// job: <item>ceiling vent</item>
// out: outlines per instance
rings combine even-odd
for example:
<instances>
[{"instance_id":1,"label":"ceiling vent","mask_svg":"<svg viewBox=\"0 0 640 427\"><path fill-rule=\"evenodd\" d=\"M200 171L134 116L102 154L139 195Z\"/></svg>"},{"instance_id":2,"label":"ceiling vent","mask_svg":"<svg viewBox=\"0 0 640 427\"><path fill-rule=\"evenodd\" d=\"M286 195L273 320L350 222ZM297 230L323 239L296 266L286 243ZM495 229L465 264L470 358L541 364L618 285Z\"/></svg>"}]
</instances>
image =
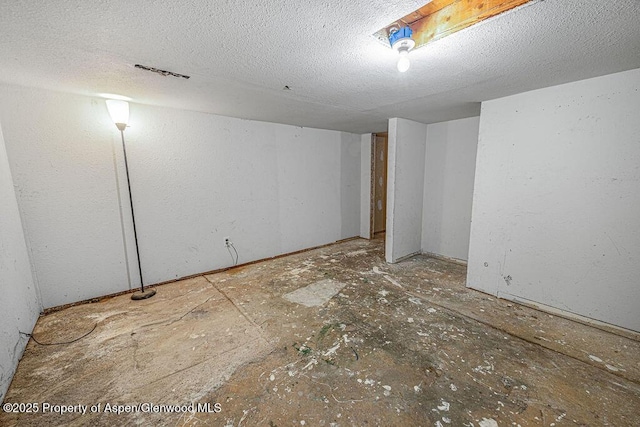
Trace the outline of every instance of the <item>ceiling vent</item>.
<instances>
[{"instance_id":1,"label":"ceiling vent","mask_svg":"<svg viewBox=\"0 0 640 427\"><path fill-rule=\"evenodd\" d=\"M148 71L153 72L166 77L167 76L171 76L181 78L188 79L191 77L190 76L177 73L171 71L163 70L156 68L142 65L138 64L135 64L135 68L137 68Z\"/></svg>"}]
</instances>

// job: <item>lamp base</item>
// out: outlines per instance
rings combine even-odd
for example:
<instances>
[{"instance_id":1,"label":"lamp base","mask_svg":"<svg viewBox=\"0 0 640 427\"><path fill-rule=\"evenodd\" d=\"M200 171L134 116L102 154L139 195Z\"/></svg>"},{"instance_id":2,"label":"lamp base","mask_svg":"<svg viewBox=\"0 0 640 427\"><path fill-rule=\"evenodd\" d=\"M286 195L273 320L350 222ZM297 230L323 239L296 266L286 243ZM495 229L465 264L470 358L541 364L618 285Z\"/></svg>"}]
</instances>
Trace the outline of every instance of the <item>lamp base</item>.
<instances>
[{"instance_id":1,"label":"lamp base","mask_svg":"<svg viewBox=\"0 0 640 427\"><path fill-rule=\"evenodd\" d=\"M140 300L147 299L155 295L157 290L153 289L146 289L144 292L140 291L133 293L131 297L132 300Z\"/></svg>"}]
</instances>

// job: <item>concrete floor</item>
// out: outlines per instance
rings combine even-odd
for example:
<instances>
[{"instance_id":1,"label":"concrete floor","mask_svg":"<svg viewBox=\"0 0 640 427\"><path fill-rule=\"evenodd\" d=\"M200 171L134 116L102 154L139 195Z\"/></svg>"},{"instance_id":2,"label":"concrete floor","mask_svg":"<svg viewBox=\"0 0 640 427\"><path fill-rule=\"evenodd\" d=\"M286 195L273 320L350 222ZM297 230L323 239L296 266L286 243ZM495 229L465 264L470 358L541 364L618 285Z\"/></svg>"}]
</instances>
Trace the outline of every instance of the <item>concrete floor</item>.
<instances>
[{"instance_id":1,"label":"concrete floor","mask_svg":"<svg viewBox=\"0 0 640 427\"><path fill-rule=\"evenodd\" d=\"M126 295L69 308L40 318L33 335L43 344L71 340L97 327L87 337L68 345L41 346L31 340L4 401L11 403L39 403L38 413L0 414L0 426L60 425L363 426L631 426L640 425L640 337L636 334L597 328L495 298L464 288L466 267L421 255L392 266L384 262L382 241L354 240L298 254L158 287L158 294L150 300L133 301ZM121 405L149 404L158 405L209 404L197 412L171 412L156 406L143 405L138 412L114 413L133 409ZM87 413L56 414L63 408L50 406L44 414L44 405L87 405Z\"/></svg>"}]
</instances>

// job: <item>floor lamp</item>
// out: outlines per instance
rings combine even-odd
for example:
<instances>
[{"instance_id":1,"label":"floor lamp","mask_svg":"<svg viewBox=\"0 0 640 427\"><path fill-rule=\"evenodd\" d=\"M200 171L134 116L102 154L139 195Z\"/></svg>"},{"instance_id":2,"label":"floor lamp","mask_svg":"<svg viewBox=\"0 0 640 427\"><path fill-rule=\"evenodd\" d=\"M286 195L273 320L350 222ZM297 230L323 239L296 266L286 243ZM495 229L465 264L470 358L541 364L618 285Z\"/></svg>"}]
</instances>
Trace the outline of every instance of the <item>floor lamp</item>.
<instances>
[{"instance_id":1,"label":"floor lamp","mask_svg":"<svg viewBox=\"0 0 640 427\"><path fill-rule=\"evenodd\" d=\"M124 135L124 131L127 126L129 115L129 105L127 101L119 100L106 100L107 107L110 115L113 121L120 132L124 156L124 160L129 196L133 227L135 245L139 272L141 282L140 291L133 293L130 299L139 300L150 298L156 294L156 289L145 289L144 284L141 266L134 210L129 175L125 142Z\"/></svg>"}]
</instances>

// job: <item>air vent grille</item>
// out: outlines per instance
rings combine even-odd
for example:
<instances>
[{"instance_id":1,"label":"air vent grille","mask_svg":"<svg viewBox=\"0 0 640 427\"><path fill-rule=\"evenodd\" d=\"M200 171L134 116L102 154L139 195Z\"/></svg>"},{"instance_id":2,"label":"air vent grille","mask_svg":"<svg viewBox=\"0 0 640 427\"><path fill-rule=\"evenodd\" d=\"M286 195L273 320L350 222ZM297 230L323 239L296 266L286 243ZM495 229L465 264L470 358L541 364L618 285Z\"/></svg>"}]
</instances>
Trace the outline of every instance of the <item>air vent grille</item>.
<instances>
[{"instance_id":1,"label":"air vent grille","mask_svg":"<svg viewBox=\"0 0 640 427\"><path fill-rule=\"evenodd\" d=\"M171 76L181 78L188 79L191 77L190 76L173 72L143 65L137 64L135 64L135 68L137 68L148 71L153 72L166 77L167 76Z\"/></svg>"}]
</instances>

